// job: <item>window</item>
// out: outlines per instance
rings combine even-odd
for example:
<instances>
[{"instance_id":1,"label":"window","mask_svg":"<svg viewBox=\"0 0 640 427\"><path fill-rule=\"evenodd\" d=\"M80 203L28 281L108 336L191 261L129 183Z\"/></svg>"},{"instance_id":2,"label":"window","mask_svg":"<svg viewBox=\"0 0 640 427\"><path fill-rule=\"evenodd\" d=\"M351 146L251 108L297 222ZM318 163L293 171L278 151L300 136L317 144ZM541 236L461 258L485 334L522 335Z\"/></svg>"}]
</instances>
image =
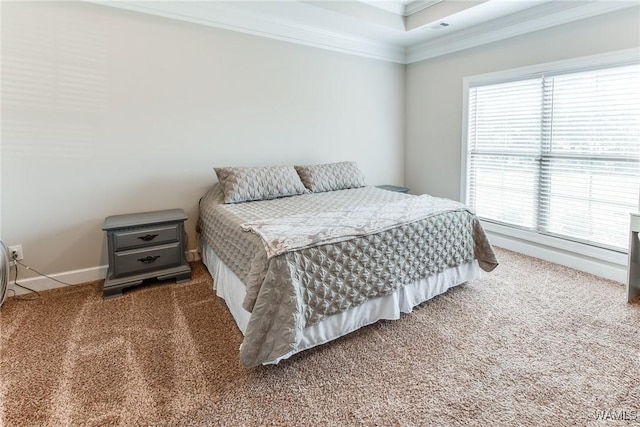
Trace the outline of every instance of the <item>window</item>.
<instances>
[{"instance_id":1,"label":"window","mask_svg":"<svg viewBox=\"0 0 640 427\"><path fill-rule=\"evenodd\" d=\"M512 74L502 79L481 77L466 79L467 92L466 167L465 201L484 220L618 251L626 252L628 244L629 212L637 212L640 192L640 65L635 61L585 67L572 67L563 62L561 67L552 67L533 73Z\"/></svg>"}]
</instances>

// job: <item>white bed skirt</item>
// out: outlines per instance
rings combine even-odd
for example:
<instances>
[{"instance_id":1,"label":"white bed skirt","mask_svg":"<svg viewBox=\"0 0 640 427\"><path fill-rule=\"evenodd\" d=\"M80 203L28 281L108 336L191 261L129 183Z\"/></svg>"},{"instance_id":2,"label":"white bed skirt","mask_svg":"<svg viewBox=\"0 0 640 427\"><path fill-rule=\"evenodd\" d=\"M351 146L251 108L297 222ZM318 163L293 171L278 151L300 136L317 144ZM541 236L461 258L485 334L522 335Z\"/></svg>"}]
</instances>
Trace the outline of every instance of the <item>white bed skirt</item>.
<instances>
[{"instance_id":1,"label":"white bed skirt","mask_svg":"<svg viewBox=\"0 0 640 427\"><path fill-rule=\"evenodd\" d=\"M480 270L477 260L444 271L400 288L392 294L371 300L344 312L329 316L316 324L305 328L298 349L270 362L274 364L296 353L327 342L383 319L388 320L400 319L400 313L410 313L415 306L440 294L455 286L480 277ZM224 299L241 332L244 336L251 314L241 306L245 296L245 286L235 274L218 257L210 246L200 239L202 259L213 278L213 287L219 297Z\"/></svg>"}]
</instances>

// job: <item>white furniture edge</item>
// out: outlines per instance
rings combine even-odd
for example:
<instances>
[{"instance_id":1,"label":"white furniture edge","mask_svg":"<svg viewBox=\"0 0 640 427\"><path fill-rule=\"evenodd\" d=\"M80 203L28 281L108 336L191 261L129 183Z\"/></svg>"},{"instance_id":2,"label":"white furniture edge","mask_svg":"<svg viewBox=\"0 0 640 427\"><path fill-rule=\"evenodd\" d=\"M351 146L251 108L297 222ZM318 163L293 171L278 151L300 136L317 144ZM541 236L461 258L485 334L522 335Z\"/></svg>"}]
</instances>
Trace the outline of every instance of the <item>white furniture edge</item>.
<instances>
[{"instance_id":1,"label":"white furniture edge","mask_svg":"<svg viewBox=\"0 0 640 427\"><path fill-rule=\"evenodd\" d=\"M640 246L640 242L635 242L632 240L640 238L636 233L640 233L640 213L630 213L630 238L628 260L628 266L626 288L627 302L631 303L637 299L640 295L640 277L638 277L638 265L637 261L632 259L638 257L638 251Z\"/></svg>"}]
</instances>

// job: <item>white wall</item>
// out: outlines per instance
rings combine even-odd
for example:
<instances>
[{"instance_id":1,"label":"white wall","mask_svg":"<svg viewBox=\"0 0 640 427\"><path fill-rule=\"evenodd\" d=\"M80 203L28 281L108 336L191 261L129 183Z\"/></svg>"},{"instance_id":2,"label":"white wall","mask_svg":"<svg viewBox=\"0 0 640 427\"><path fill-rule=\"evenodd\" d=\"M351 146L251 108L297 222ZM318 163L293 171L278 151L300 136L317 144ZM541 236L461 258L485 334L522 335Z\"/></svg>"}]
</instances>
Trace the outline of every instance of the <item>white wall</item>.
<instances>
[{"instance_id":1,"label":"white wall","mask_svg":"<svg viewBox=\"0 0 640 427\"><path fill-rule=\"evenodd\" d=\"M1 211L3 239L8 245L23 244L26 263L48 274L95 267L107 263L105 238L100 228L106 215L182 207L188 214L189 249L194 249L198 199L215 180L212 166L318 163L343 160L357 160L371 184L404 184L404 109L405 67L393 64L85 3L69 2L2 2L2 190Z\"/></svg>"},{"instance_id":2,"label":"white wall","mask_svg":"<svg viewBox=\"0 0 640 427\"><path fill-rule=\"evenodd\" d=\"M462 83L464 77L474 75L640 46L640 9L633 8L572 23L416 63L407 66L406 108L407 114L405 165L405 183L415 194L428 193L436 196L460 199L462 103Z\"/></svg>"}]
</instances>

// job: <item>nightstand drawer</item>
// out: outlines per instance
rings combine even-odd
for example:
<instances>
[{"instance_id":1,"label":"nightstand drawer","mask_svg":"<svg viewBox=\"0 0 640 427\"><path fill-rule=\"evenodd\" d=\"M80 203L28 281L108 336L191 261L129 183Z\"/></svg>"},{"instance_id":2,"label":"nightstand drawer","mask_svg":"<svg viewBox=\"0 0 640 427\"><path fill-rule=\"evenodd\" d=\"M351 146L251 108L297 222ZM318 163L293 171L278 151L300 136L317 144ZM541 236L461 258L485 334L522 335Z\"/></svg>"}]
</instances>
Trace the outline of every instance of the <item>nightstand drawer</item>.
<instances>
[{"instance_id":1,"label":"nightstand drawer","mask_svg":"<svg viewBox=\"0 0 640 427\"><path fill-rule=\"evenodd\" d=\"M176 243L140 249L114 253L114 278L150 270L156 270L181 265L182 257L180 252L181 244L177 241Z\"/></svg>"},{"instance_id":2,"label":"nightstand drawer","mask_svg":"<svg viewBox=\"0 0 640 427\"><path fill-rule=\"evenodd\" d=\"M158 227L148 227L140 229L134 229L119 231L114 233L114 251L161 244L171 242L175 242L179 241L178 226L175 224Z\"/></svg>"}]
</instances>

